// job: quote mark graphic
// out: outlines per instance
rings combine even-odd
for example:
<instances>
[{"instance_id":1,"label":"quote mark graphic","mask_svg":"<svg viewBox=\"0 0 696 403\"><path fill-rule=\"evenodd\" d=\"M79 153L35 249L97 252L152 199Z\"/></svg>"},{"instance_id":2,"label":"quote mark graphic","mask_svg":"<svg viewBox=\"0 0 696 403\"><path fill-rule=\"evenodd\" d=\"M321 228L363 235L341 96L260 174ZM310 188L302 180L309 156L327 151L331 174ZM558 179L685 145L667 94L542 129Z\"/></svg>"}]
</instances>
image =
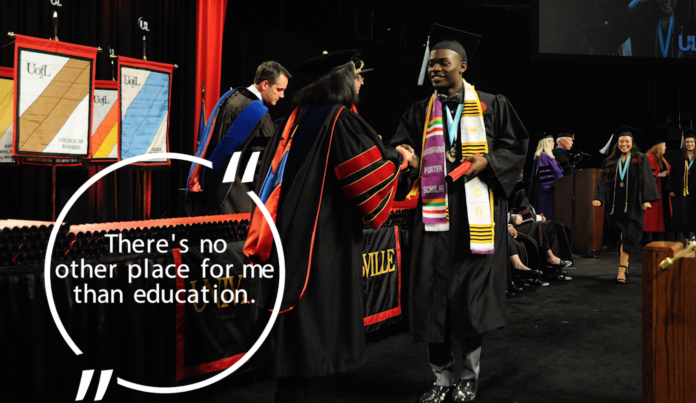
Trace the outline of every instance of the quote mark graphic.
<instances>
[{"instance_id":1,"label":"quote mark graphic","mask_svg":"<svg viewBox=\"0 0 696 403\"><path fill-rule=\"evenodd\" d=\"M101 373L94 401L101 401L105 394L114 370L102 370ZM83 370L78 391L75 401L82 401L84 398L87 392L93 376L94 374L94 370Z\"/></svg>"},{"instance_id":2,"label":"quote mark graphic","mask_svg":"<svg viewBox=\"0 0 696 403\"><path fill-rule=\"evenodd\" d=\"M230 183L235 181L235 179L239 162L242 152L238 151L233 153L232 157L229 164L224 176L222 183ZM256 151L252 153L251 157L248 162L243 175L242 179L242 183L248 183L253 181L253 177L255 172L257 163L261 152L260 151Z\"/></svg>"}]
</instances>

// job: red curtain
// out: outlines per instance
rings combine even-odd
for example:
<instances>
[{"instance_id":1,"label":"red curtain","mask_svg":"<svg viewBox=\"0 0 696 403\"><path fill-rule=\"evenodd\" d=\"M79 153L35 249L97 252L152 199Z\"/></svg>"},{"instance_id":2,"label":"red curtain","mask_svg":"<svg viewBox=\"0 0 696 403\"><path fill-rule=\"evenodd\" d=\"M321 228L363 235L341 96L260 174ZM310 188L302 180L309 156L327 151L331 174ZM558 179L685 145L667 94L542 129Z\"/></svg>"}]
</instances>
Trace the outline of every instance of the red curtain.
<instances>
[{"instance_id":1,"label":"red curtain","mask_svg":"<svg viewBox=\"0 0 696 403\"><path fill-rule=\"evenodd\" d=\"M197 67L196 78L196 101L193 149L191 153L195 153L198 140L202 95L201 87L205 84L205 98L206 114L210 114L211 109L220 98L220 83L223 35L225 20L227 0L197 0L197 34L196 63Z\"/></svg>"}]
</instances>

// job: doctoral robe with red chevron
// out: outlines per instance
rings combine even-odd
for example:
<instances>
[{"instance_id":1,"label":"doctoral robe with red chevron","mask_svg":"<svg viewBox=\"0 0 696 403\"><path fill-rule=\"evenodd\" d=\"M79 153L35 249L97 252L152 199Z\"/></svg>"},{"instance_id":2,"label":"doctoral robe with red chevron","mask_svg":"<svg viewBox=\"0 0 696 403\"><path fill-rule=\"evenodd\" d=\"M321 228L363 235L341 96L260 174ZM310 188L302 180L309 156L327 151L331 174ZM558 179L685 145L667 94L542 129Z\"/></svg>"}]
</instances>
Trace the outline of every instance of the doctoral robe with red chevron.
<instances>
[{"instance_id":1,"label":"doctoral robe with red chevron","mask_svg":"<svg viewBox=\"0 0 696 403\"><path fill-rule=\"evenodd\" d=\"M316 377L350 370L365 364L365 343L363 321L364 284L361 271L363 218L374 228L379 227L389 215L399 171L403 165L403 157L395 148L384 147L378 135L360 116L346 108L336 105L300 107L292 128L292 142L284 169L278 203L276 223L283 245L287 274L282 309L286 311L279 316L270 338L269 370L275 376ZM266 154L266 173L280 140L277 136ZM268 261L278 268L275 244ZM275 296L275 287L265 300L271 303Z\"/></svg>"}]
</instances>

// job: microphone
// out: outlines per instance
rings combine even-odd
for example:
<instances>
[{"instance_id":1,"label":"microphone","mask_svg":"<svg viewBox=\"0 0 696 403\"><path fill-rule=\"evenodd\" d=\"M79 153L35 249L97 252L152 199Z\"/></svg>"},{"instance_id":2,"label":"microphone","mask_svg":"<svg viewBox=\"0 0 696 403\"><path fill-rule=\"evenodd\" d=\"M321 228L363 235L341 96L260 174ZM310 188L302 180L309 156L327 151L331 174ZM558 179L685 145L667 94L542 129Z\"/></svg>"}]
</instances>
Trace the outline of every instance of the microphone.
<instances>
[{"instance_id":1,"label":"microphone","mask_svg":"<svg viewBox=\"0 0 696 403\"><path fill-rule=\"evenodd\" d=\"M572 152L574 153L572 154L579 155L589 158L594 158L593 156L587 153L580 151L576 152Z\"/></svg>"}]
</instances>

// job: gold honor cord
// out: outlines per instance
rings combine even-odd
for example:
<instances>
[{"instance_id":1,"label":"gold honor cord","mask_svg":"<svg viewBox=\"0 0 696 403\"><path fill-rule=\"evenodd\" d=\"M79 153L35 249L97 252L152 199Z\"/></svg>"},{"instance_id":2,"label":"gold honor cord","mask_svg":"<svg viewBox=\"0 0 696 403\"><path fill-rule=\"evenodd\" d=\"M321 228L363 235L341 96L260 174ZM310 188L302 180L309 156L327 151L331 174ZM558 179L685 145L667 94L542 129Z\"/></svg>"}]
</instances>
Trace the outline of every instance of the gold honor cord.
<instances>
[{"instance_id":1,"label":"gold honor cord","mask_svg":"<svg viewBox=\"0 0 696 403\"><path fill-rule=\"evenodd\" d=\"M689 164L688 166L686 159L684 162L684 181L683 196L685 196L689 195L689 184L688 186L689 178Z\"/></svg>"},{"instance_id":2,"label":"gold honor cord","mask_svg":"<svg viewBox=\"0 0 696 403\"><path fill-rule=\"evenodd\" d=\"M689 254L696 249L696 242L692 241L689 245L676 255L672 258L669 257L663 260L660 264L660 269L664 271L668 269L672 264L681 258Z\"/></svg>"}]
</instances>

